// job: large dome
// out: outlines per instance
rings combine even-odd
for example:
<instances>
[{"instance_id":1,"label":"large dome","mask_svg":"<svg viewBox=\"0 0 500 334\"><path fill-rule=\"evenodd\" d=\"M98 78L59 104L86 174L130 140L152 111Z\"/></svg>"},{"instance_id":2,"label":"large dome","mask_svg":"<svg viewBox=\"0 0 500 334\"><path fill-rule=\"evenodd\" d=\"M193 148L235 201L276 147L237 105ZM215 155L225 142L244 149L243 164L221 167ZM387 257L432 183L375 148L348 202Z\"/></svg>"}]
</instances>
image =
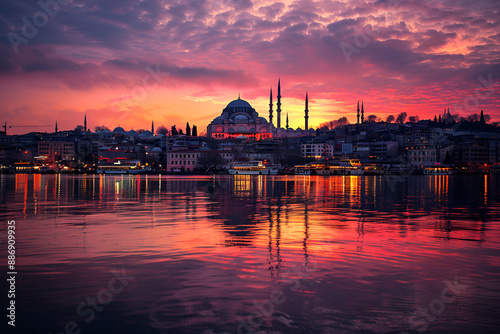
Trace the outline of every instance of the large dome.
<instances>
[{"instance_id":1,"label":"large dome","mask_svg":"<svg viewBox=\"0 0 500 334\"><path fill-rule=\"evenodd\" d=\"M238 99L231 101L226 107L223 111L223 112L227 112L230 114L241 112L249 113L250 114L255 111L250 104L246 101L239 98Z\"/></svg>"},{"instance_id":2,"label":"large dome","mask_svg":"<svg viewBox=\"0 0 500 334\"><path fill-rule=\"evenodd\" d=\"M250 104L246 101L241 99L238 99L231 101L227 106L226 108L252 108Z\"/></svg>"}]
</instances>

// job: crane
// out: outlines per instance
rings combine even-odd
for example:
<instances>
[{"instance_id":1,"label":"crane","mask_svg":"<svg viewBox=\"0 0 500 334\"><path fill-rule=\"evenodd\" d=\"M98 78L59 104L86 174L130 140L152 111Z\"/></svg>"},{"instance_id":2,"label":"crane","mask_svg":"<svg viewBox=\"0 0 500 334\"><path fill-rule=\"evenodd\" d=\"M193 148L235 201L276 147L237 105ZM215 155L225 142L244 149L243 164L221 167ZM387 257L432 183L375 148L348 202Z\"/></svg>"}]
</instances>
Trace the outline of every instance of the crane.
<instances>
[{"instance_id":1,"label":"crane","mask_svg":"<svg viewBox=\"0 0 500 334\"><path fill-rule=\"evenodd\" d=\"M6 120L5 125L1 126L4 128L5 135L7 135L7 130L8 128L19 127L49 127L52 125L7 125L7 121Z\"/></svg>"}]
</instances>

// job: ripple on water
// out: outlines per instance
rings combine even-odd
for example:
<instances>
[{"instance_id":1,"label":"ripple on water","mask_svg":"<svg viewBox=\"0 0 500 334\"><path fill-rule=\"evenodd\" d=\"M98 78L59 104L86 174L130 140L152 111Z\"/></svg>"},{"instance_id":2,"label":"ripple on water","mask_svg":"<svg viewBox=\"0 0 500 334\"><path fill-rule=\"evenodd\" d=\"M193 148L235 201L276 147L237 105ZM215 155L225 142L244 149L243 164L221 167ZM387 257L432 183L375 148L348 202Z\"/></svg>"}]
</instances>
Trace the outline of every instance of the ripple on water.
<instances>
[{"instance_id":1,"label":"ripple on water","mask_svg":"<svg viewBox=\"0 0 500 334\"><path fill-rule=\"evenodd\" d=\"M499 326L496 311L500 306L500 277L499 178L478 176L408 177L396 188L381 177L302 177L287 176L261 177L131 176L43 176L2 176L0 203L2 219L16 219L20 312L24 318L22 331L60 332L68 321L76 321L85 331L115 333L225 333L245 330L290 333L358 333L416 332L423 323L410 320L410 316L420 309L438 305L443 289L456 278L467 287L428 324L425 332L492 332ZM135 278L88 324L74 310L87 297L94 298L115 277L113 272L125 270ZM6 237L5 223L0 231Z\"/></svg>"}]
</instances>

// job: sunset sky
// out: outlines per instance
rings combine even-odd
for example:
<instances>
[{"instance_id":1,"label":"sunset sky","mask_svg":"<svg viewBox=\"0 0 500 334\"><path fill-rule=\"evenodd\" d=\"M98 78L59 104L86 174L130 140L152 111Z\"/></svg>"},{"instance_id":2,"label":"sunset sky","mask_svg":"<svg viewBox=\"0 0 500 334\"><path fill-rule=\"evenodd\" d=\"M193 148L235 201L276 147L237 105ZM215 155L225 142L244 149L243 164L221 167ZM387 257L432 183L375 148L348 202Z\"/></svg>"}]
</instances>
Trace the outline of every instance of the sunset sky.
<instances>
[{"instance_id":1,"label":"sunset sky","mask_svg":"<svg viewBox=\"0 0 500 334\"><path fill-rule=\"evenodd\" d=\"M256 0L227 0L215 1L193 0L164 1L160 0L117 0L95 1L41 0L49 5L44 9L35 1L3 0L0 4L0 122L12 125L49 125L49 127L9 129L9 134L52 130L57 120L60 130L70 130L81 124L86 113L89 128L104 125L111 129L119 125L126 129L150 128L152 119L156 125L184 127L187 122L197 125L200 133L240 93L262 116L268 118L269 88L273 88L275 111L277 82L281 78L283 112L289 114L291 128L304 127L304 93L309 92L310 126L315 127L324 122L346 116L351 123L355 122L357 100L364 100L365 116L374 114L383 119L404 112L429 119L449 107L452 114L466 116L483 110L495 121L500 121L500 0L429 0L301 1L275 2Z\"/></svg>"}]
</instances>

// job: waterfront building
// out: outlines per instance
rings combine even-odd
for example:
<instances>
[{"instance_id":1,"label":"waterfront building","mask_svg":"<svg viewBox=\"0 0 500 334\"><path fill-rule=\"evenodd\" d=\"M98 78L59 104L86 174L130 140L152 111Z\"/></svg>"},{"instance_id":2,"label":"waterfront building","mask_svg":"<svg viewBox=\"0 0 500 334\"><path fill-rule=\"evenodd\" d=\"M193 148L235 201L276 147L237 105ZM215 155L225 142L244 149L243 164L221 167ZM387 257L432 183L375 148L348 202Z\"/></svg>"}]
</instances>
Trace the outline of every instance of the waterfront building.
<instances>
[{"instance_id":1,"label":"waterfront building","mask_svg":"<svg viewBox=\"0 0 500 334\"><path fill-rule=\"evenodd\" d=\"M174 172L190 172L198 168L204 168L203 163L200 162L200 158L220 155L221 158L219 167L225 168L229 168L234 161L234 153L229 151L209 150L207 147L206 149L192 150L186 149L167 152L167 171Z\"/></svg>"},{"instance_id":2,"label":"waterfront building","mask_svg":"<svg viewBox=\"0 0 500 334\"><path fill-rule=\"evenodd\" d=\"M46 162L67 161L73 161L75 157L75 142L65 141L40 141L38 144L38 156L43 156Z\"/></svg>"},{"instance_id":3,"label":"waterfront building","mask_svg":"<svg viewBox=\"0 0 500 334\"><path fill-rule=\"evenodd\" d=\"M408 149L407 151L408 160L412 166L432 166L439 162L440 162L440 157L439 150L433 147L421 146L415 146Z\"/></svg>"},{"instance_id":4,"label":"waterfront building","mask_svg":"<svg viewBox=\"0 0 500 334\"><path fill-rule=\"evenodd\" d=\"M321 159L330 158L334 156L334 146L333 142L318 142L310 141L305 143L301 144L301 154L303 158L310 158Z\"/></svg>"}]
</instances>

